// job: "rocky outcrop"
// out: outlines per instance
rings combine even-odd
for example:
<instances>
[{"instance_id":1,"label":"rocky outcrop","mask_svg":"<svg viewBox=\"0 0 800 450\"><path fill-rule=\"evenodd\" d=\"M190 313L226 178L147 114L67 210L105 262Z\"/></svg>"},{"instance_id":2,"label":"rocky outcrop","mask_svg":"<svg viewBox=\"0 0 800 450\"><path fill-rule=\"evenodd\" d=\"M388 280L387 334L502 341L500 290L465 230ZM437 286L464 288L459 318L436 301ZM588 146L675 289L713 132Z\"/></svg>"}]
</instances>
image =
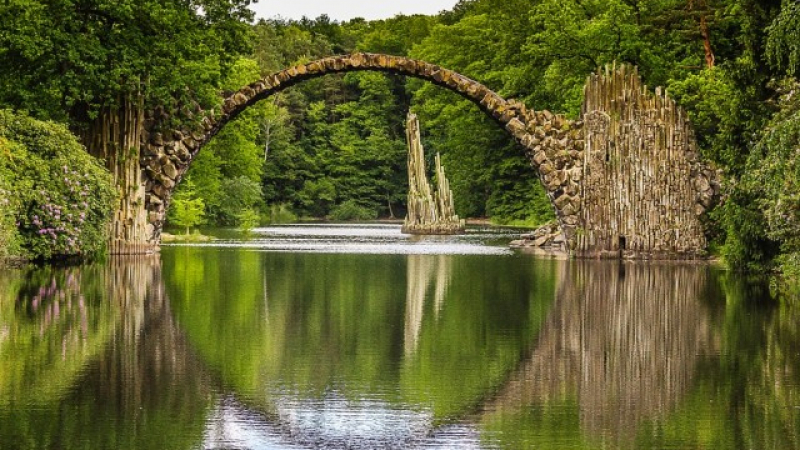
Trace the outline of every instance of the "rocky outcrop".
<instances>
[{"instance_id":1,"label":"rocky outcrop","mask_svg":"<svg viewBox=\"0 0 800 450\"><path fill-rule=\"evenodd\" d=\"M586 257L665 259L696 259L704 256L707 244L700 216L712 206L719 193L719 178L716 172L700 160L696 140L687 116L678 105L658 87L653 95L642 83L635 68L622 66L597 72L587 80L583 109L585 148L581 164L583 168L581 229L577 237L576 255Z\"/></svg>"},{"instance_id":2,"label":"rocky outcrop","mask_svg":"<svg viewBox=\"0 0 800 450\"><path fill-rule=\"evenodd\" d=\"M520 239L512 241L509 245L513 248L532 250L540 254L551 254L555 256L567 255L567 242L563 232L557 222L553 221L542 226L530 233L521 235Z\"/></svg>"},{"instance_id":3,"label":"rocky outcrop","mask_svg":"<svg viewBox=\"0 0 800 450\"><path fill-rule=\"evenodd\" d=\"M415 114L409 113L406 126L408 153L408 175L409 179L408 210L402 229L402 233L422 235L443 235L462 234L465 230L465 222L455 214L453 195L438 153L435 158L435 169L436 189L432 189L428 181L425 160L424 149L421 142L419 122Z\"/></svg>"}]
</instances>

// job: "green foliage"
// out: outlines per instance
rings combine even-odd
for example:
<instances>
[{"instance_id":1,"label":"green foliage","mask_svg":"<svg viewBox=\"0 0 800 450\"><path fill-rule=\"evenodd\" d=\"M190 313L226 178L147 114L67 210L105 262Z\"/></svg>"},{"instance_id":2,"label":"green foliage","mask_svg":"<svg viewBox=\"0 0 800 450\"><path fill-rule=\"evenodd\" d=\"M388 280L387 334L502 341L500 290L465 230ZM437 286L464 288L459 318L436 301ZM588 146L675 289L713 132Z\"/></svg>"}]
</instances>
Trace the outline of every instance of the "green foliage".
<instances>
[{"instance_id":1,"label":"green foliage","mask_svg":"<svg viewBox=\"0 0 800 450\"><path fill-rule=\"evenodd\" d=\"M744 91L736 83L734 74L726 68L715 68L690 75L683 79L672 82L669 87L670 94L688 111L702 151L705 157L728 169L733 175L739 175L744 168L747 159L751 137L763 126L764 118L768 116L765 105L755 101L753 92Z\"/></svg>"},{"instance_id":2,"label":"green foliage","mask_svg":"<svg viewBox=\"0 0 800 450\"><path fill-rule=\"evenodd\" d=\"M261 136L262 125L271 120L279 113L271 102L262 102L246 111L229 124L202 149L192 166L191 172L192 180L197 188L197 194L203 201L207 212L206 216L210 222L219 225L237 225L237 215L245 209L254 207L259 201L262 192L258 188L263 172L264 148L257 143ZM259 68L255 60L240 57L234 63L229 74L223 81L223 86L229 90L237 89L259 78ZM243 192L240 178L251 181ZM259 199L252 199L255 188ZM185 188L181 185L178 192Z\"/></svg>"},{"instance_id":3,"label":"green foliage","mask_svg":"<svg viewBox=\"0 0 800 450\"><path fill-rule=\"evenodd\" d=\"M144 94L150 107L197 100L207 106L217 103L216 85L236 54L245 51L249 29L245 21L250 20L253 14L247 7L249 0L198 0L190 2L175 0L64 2L33 0L13 0L0 3L0 54L5 66L0 73L0 104L29 110L38 116L80 122L93 118L103 107L114 107L119 100L139 93Z\"/></svg>"},{"instance_id":4,"label":"green foliage","mask_svg":"<svg viewBox=\"0 0 800 450\"><path fill-rule=\"evenodd\" d=\"M185 228L185 234L189 234L191 228L204 223L205 205L202 199L197 196L194 185L189 178L183 181L184 187L181 191L177 192L172 199L171 206L168 215L168 223Z\"/></svg>"},{"instance_id":5,"label":"green foliage","mask_svg":"<svg viewBox=\"0 0 800 450\"><path fill-rule=\"evenodd\" d=\"M415 82L411 84L415 112L420 116L424 144L429 154L441 153L454 193L457 213L462 216L492 216L500 222L537 216L541 205L547 205L548 201L535 173L518 145L514 143L510 136L469 102L448 91L437 88L431 84ZM506 84L505 95L520 88L513 79L518 73L519 54L509 50L521 37L511 32L506 41L504 35L492 32L503 23L521 27L519 15L508 5L497 9L497 13L468 16L453 25L439 25L432 30L431 35L414 48L411 55L452 69L492 86Z\"/></svg>"},{"instance_id":6,"label":"green foliage","mask_svg":"<svg viewBox=\"0 0 800 450\"><path fill-rule=\"evenodd\" d=\"M800 148L800 83L793 80L784 82L778 91L782 93L780 102L781 110L771 121L750 154L744 175L735 187L729 203L726 207L732 228L728 235L726 255L732 265L746 267L754 265L767 266L779 252L786 254L778 261L790 272L796 270L791 267L797 260L796 255L800 250L800 167L798 163Z\"/></svg>"},{"instance_id":7,"label":"green foliage","mask_svg":"<svg viewBox=\"0 0 800 450\"><path fill-rule=\"evenodd\" d=\"M6 233L12 252L18 248L25 257L48 259L63 257L95 257L105 250L109 222L115 197L110 176L97 160L90 156L65 127L51 122L43 122L8 111L0 111L0 173L13 196L8 196L3 208L10 213L4 220L13 217L17 228L18 238Z\"/></svg>"},{"instance_id":8,"label":"green foliage","mask_svg":"<svg viewBox=\"0 0 800 450\"><path fill-rule=\"evenodd\" d=\"M768 35L767 48L768 55L772 63L779 69L784 69L788 75L798 75L800 67L800 2L789 0L784 0L782 9L779 15L774 20L767 31Z\"/></svg>"},{"instance_id":9,"label":"green foliage","mask_svg":"<svg viewBox=\"0 0 800 450\"><path fill-rule=\"evenodd\" d=\"M251 208L248 208L238 213L236 217L239 228L247 234L249 234L255 227L259 225L260 217L257 211Z\"/></svg>"},{"instance_id":10,"label":"green foliage","mask_svg":"<svg viewBox=\"0 0 800 450\"><path fill-rule=\"evenodd\" d=\"M20 254L20 242L15 221L17 214L20 209L19 204L19 197L12 195L11 187L10 174L5 173L11 171L3 165L3 169L0 173L0 260L10 256ZM0 154L5 155L11 151L10 145L4 138L0 138Z\"/></svg>"},{"instance_id":11,"label":"green foliage","mask_svg":"<svg viewBox=\"0 0 800 450\"><path fill-rule=\"evenodd\" d=\"M356 201L351 199L346 201L341 204L334 207L330 214L330 218L335 221L359 221L374 220L376 217L376 211L363 206Z\"/></svg>"},{"instance_id":12,"label":"green foliage","mask_svg":"<svg viewBox=\"0 0 800 450\"><path fill-rule=\"evenodd\" d=\"M244 176L223 180L221 190L224 201L218 208L217 213L217 223L227 225L243 226L239 219L240 215L244 212L256 209L262 204L262 193L260 184Z\"/></svg>"},{"instance_id":13,"label":"green foliage","mask_svg":"<svg viewBox=\"0 0 800 450\"><path fill-rule=\"evenodd\" d=\"M287 204L274 204L269 206L267 218L266 222L273 224L282 224L297 222L297 216Z\"/></svg>"}]
</instances>

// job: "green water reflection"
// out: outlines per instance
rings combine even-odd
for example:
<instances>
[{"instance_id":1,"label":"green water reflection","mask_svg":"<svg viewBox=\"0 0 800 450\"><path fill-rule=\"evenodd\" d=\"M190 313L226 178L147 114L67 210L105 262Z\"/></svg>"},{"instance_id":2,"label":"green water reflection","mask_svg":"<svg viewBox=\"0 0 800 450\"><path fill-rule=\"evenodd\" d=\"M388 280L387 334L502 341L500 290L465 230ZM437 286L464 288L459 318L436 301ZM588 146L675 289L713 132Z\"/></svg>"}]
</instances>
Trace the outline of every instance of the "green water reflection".
<instances>
[{"instance_id":1,"label":"green water reflection","mask_svg":"<svg viewBox=\"0 0 800 450\"><path fill-rule=\"evenodd\" d=\"M173 325L161 281L160 262L157 257L82 267L0 271L0 449L188 449L201 443L206 413L211 403L208 382L191 357Z\"/></svg>"},{"instance_id":2,"label":"green water reflection","mask_svg":"<svg viewBox=\"0 0 800 450\"><path fill-rule=\"evenodd\" d=\"M553 300L556 263L545 261L530 264L513 257L430 255L362 255L235 252L183 247L164 257L167 285L178 322L205 362L219 374L221 381L253 404L271 411L273 402L265 388L278 392L295 390L310 398L320 397L333 387L352 400L379 394L383 400L432 410L437 420L463 416L501 385L531 346Z\"/></svg>"},{"instance_id":3,"label":"green water reflection","mask_svg":"<svg viewBox=\"0 0 800 450\"><path fill-rule=\"evenodd\" d=\"M276 447L243 440L237 448L285 448L292 445L291 423L284 423L287 397L311 407L334 394L351 402L430 414L429 436L453 424L472 431L486 449L800 449L800 309L789 299L773 300L764 286L706 266L543 261L521 256L298 254L225 249L167 247L159 257L80 267L0 270L0 449L192 449L225 447L209 438L210 430L225 428L219 406L233 398L250 425L273 423L255 434L285 430ZM415 448L429 448L421 436Z\"/></svg>"},{"instance_id":4,"label":"green water reflection","mask_svg":"<svg viewBox=\"0 0 800 450\"><path fill-rule=\"evenodd\" d=\"M479 418L485 437L496 439L502 448L571 449L621 448L626 449L800 449L800 391L797 308L770 300L765 287L704 267L680 266L649 266L575 262L565 269L555 303L534 351Z\"/></svg>"}]
</instances>

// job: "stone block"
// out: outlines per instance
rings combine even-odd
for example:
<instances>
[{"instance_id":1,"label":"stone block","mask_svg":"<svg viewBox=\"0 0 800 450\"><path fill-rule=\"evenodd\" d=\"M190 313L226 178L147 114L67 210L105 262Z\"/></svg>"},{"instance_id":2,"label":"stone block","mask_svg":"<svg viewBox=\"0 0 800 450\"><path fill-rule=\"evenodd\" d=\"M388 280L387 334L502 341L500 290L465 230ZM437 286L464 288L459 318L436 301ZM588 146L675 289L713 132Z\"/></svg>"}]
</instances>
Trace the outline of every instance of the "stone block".
<instances>
[{"instance_id":1,"label":"stone block","mask_svg":"<svg viewBox=\"0 0 800 450\"><path fill-rule=\"evenodd\" d=\"M234 95L234 101L237 106L241 106L247 103L249 99L241 92L239 92Z\"/></svg>"},{"instance_id":2,"label":"stone block","mask_svg":"<svg viewBox=\"0 0 800 450\"><path fill-rule=\"evenodd\" d=\"M165 164L162 169L162 173L168 178L173 180L177 177L178 173L177 169L174 164L170 163Z\"/></svg>"},{"instance_id":3,"label":"stone block","mask_svg":"<svg viewBox=\"0 0 800 450\"><path fill-rule=\"evenodd\" d=\"M543 175L548 175L553 172L555 171L555 167L549 162L545 162L539 165L539 172Z\"/></svg>"},{"instance_id":4,"label":"stone block","mask_svg":"<svg viewBox=\"0 0 800 450\"><path fill-rule=\"evenodd\" d=\"M517 118L512 118L506 125L505 129L515 136L527 136L525 125Z\"/></svg>"}]
</instances>

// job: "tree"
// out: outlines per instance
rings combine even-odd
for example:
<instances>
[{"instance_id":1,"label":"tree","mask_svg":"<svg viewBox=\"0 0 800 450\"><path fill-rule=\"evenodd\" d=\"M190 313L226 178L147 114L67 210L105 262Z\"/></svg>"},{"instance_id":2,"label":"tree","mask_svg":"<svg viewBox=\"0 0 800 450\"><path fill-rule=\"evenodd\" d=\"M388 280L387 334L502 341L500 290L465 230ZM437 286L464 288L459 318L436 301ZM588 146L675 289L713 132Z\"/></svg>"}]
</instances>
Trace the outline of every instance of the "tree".
<instances>
[{"instance_id":1,"label":"tree","mask_svg":"<svg viewBox=\"0 0 800 450\"><path fill-rule=\"evenodd\" d=\"M252 180L245 176L240 176L223 180L221 187L221 193L224 200L219 207L217 214L217 223L224 225L242 225L241 217L250 217L243 214L249 211L257 210L263 202L263 199L260 182Z\"/></svg>"},{"instance_id":2,"label":"tree","mask_svg":"<svg viewBox=\"0 0 800 450\"><path fill-rule=\"evenodd\" d=\"M184 181L184 188L173 197L171 206L168 218L169 222L177 226L185 227L185 234L189 234L191 228L203 223L205 211L205 206L203 200L198 196L193 183L189 178Z\"/></svg>"},{"instance_id":3,"label":"tree","mask_svg":"<svg viewBox=\"0 0 800 450\"><path fill-rule=\"evenodd\" d=\"M121 193L118 217L115 240L134 242L143 240L146 224L136 210L144 202L144 198L131 198L128 192L137 192L142 183L138 168L140 139L144 134L145 112L160 108L164 113L154 117L169 126L188 120L193 110L218 103L217 84L237 55L247 49L248 22L253 14L247 7L249 0L87 0L65 1L33 0L10 0L0 4L0 56L5 63L0 75L0 105L28 111L36 117L57 119L68 123L92 154L106 160Z\"/></svg>"}]
</instances>

